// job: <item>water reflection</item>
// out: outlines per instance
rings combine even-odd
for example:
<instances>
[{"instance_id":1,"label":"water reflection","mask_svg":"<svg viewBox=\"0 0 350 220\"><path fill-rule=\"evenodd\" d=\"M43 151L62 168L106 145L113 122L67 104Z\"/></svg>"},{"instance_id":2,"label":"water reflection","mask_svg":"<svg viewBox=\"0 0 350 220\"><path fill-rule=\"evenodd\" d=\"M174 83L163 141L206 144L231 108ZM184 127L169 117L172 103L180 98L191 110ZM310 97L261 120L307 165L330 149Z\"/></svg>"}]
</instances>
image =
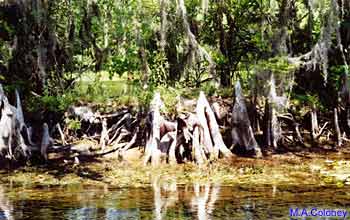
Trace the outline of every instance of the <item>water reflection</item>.
<instances>
[{"instance_id":1,"label":"water reflection","mask_svg":"<svg viewBox=\"0 0 350 220\"><path fill-rule=\"evenodd\" d=\"M83 207L85 208L80 208L72 210L67 211L67 214L65 215L65 219L69 219L74 220L78 219L81 220L102 219L114 220L135 219L140 219L139 213L139 209L135 209L121 210L112 208L102 209L95 208L91 208Z\"/></svg>"},{"instance_id":2,"label":"water reflection","mask_svg":"<svg viewBox=\"0 0 350 220\"><path fill-rule=\"evenodd\" d=\"M164 218L164 214L168 213L167 212L167 208L175 206L179 198L178 196L177 185L175 181L168 183L160 184L160 178L155 178L154 177L152 187L153 185L154 199L154 212L155 218L156 220L160 220Z\"/></svg>"},{"instance_id":3,"label":"water reflection","mask_svg":"<svg viewBox=\"0 0 350 220\"><path fill-rule=\"evenodd\" d=\"M121 189L72 187L58 188L44 188L36 189L21 187L13 187L6 185L0 186L0 220L25 219L43 219L47 220L74 219L122 220L133 219L159 220L168 219L196 219L201 220L234 219L252 220L259 219L289 219L289 208L293 207L308 208L308 207L346 209L350 204L349 188L340 189L336 188L308 187L309 186L291 187L274 186L266 187L227 187L216 184L208 184L179 185L174 181L163 181L159 178L154 178L151 186L143 188L125 188Z\"/></svg>"},{"instance_id":4,"label":"water reflection","mask_svg":"<svg viewBox=\"0 0 350 220\"><path fill-rule=\"evenodd\" d=\"M13 212L13 207L10 202L8 198L6 197L4 188L0 185L0 210L1 208L0 215L0 220L12 220L14 219L11 213Z\"/></svg>"},{"instance_id":5,"label":"water reflection","mask_svg":"<svg viewBox=\"0 0 350 220\"><path fill-rule=\"evenodd\" d=\"M167 210L175 211L175 214L183 213L182 217L188 217L195 220L196 216L198 220L207 220L211 219L210 215L214 209L214 206L219 194L220 190L220 186L216 184L214 185L208 183L203 185L198 184L194 184L193 187L188 187L182 188L178 191L177 183L174 181L166 183L160 184L160 179L154 179L153 183L154 201L154 215L156 220L160 220L167 217ZM187 208L189 204L190 206L187 210L181 210L181 206Z\"/></svg>"},{"instance_id":6,"label":"water reflection","mask_svg":"<svg viewBox=\"0 0 350 220\"><path fill-rule=\"evenodd\" d=\"M206 184L201 186L200 184L194 184L194 194L192 197L191 202L192 210L195 211L197 210L197 214L198 220L205 220L210 219L209 215L211 214L214 208L214 205L218 197L218 195L220 191L220 187L219 185L215 185L211 186L211 184Z\"/></svg>"}]
</instances>

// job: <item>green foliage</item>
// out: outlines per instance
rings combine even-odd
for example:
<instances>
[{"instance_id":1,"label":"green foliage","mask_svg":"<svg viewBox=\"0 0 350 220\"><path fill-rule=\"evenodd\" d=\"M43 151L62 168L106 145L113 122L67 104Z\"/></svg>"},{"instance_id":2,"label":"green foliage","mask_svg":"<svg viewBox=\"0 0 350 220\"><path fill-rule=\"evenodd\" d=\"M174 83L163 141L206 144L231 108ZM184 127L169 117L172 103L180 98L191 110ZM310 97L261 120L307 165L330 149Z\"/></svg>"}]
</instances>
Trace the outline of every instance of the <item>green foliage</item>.
<instances>
[{"instance_id":1,"label":"green foliage","mask_svg":"<svg viewBox=\"0 0 350 220\"><path fill-rule=\"evenodd\" d=\"M11 42L4 40L0 37L0 66L6 66L8 62L12 57ZM0 33L1 31L4 35L8 35L10 37L13 33L14 32L11 26L9 26L7 22L1 19L1 11L0 14ZM0 70L0 80L5 80L4 73L1 72L1 68Z\"/></svg>"},{"instance_id":2,"label":"green foliage","mask_svg":"<svg viewBox=\"0 0 350 220\"><path fill-rule=\"evenodd\" d=\"M175 114L176 112L176 105L178 101L177 97L181 95L181 90L173 88L174 87L165 87L161 86L157 88L157 91L159 91L161 95L162 100L165 106L165 108L161 110L165 113L171 114Z\"/></svg>"},{"instance_id":3,"label":"green foliage","mask_svg":"<svg viewBox=\"0 0 350 220\"><path fill-rule=\"evenodd\" d=\"M222 95L227 97L232 95L231 83L239 79L245 91L258 91L258 95L266 95L268 88L266 83L272 73L275 77L278 93L289 93L294 85L294 74L296 67L290 64L287 59L275 51L274 46L281 38L281 30L286 30L288 37L286 42L290 55L296 57L309 51L325 32L332 6L332 0L313 1L311 6L308 1L245 0L209 1L207 10L203 10L201 1L184 1L191 33L184 28L184 23L176 1L168 1L164 7L166 18L165 33L161 33L162 15L160 0L141 0L119 1L111 0L89 1L49 1L47 10L32 11L28 19L32 20L44 18L49 20L49 28L57 46L56 57L47 69L49 81L44 93L37 96L31 96L28 100L32 111L42 109L61 112L71 104L77 102L78 97L84 102L93 102L102 103L114 100L122 105L147 105L152 98L153 91L160 90L165 99L167 108L173 108L175 99L178 95L194 97L201 88L209 95ZM13 56L11 47L14 42L15 27L3 18L4 14L0 11L0 66L7 67ZM337 54L331 60L329 66L331 89L339 89L340 76L345 72L342 57ZM74 89L65 87L61 82L73 80L90 71L97 72L109 72L109 80L119 76L119 82L109 81L98 77L91 81L79 81ZM188 37L192 33L199 46L211 55L215 65L213 75L209 73L207 59L197 51L196 45L190 43ZM313 97L323 97L313 91L305 91L293 96L302 103L313 103ZM343 12L339 10L339 24L344 31L348 29L347 19L349 12L346 7ZM29 42L27 60L37 66L36 54ZM148 78L142 75L145 59L150 71L146 90L141 80ZM164 48L160 48L160 35L165 36L166 43ZM24 83L16 78L21 88L26 88L27 78ZM215 82L220 79L225 88L218 88ZM57 65L57 60L65 64L59 68L50 67ZM0 72L0 80L6 80L4 73ZM10 40L4 40L3 33L9 36ZM141 56L141 50L147 56L144 60ZM336 52L338 47L334 41L333 46ZM34 72L30 79L38 78ZM34 29L42 26L33 24ZM216 79L202 82L211 77ZM331 38L335 40L335 32ZM71 60L64 60L67 56Z\"/></svg>"},{"instance_id":4,"label":"green foliage","mask_svg":"<svg viewBox=\"0 0 350 220\"><path fill-rule=\"evenodd\" d=\"M149 78L149 82L150 84L155 86L160 85L166 85L169 77L169 65L167 61L167 59L164 53L158 53L154 52L150 64L150 68L151 72Z\"/></svg>"},{"instance_id":5,"label":"green foliage","mask_svg":"<svg viewBox=\"0 0 350 220\"><path fill-rule=\"evenodd\" d=\"M121 75L126 72L135 72L140 68L137 48L136 45L133 45L126 49L125 53L121 53L111 57L108 63L107 62L108 70L109 72L111 77L116 73L120 75Z\"/></svg>"},{"instance_id":6,"label":"green foliage","mask_svg":"<svg viewBox=\"0 0 350 220\"><path fill-rule=\"evenodd\" d=\"M321 107L321 104L318 96L314 94L315 95L309 94L305 94L307 95L295 95L295 97L294 98L300 101L302 104L307 105L312 108L312 107L316 106L314 107L319 108Z\"/></svg>"},{"instance_id":7,"label":"green foliage","mask_svg":"<svg viewBox=\"0 0 350 220\"><path fill-rule=\"evenodd\" d=\"M55 95L51 95L46 92L45 92L43 96L34 96L29 97L27 101L26 110L30 112L38 112L42 110L47 111L59 113L62 113L67 110L69 106L70 106L74 103L77 102L78 98L74 92L70 91L69 91L65 93L57 96Z\"/></svg>"},{"instance_id":8,"label":"green foliage","mask_svg":"<svg viewBox=\"0 0 350 220\"><path fill-rule=\"evenodd\" d=\"M77 119L73 119L65 118L65 123L67 128L72 131L75 132L79 130L80 128L81 130L81 122Z\"/></svg>"},{"instance_id":9,"label":"green foliage","mask_svg":"<svg viewBox=\"0 0 350 220\"><path fill-rule=\"evenodd\" d=\"M329 73L329 82L332 83L338 92L341 89L342 85L341 86L342 81L341 79L344 74L348 71L347 68L349 68L345 65L335 65L331 67Z\"/></svg>"},{"instance_id":10,"label":"green foliage","mask_svg":"<svg viewBox=\"0 0 350 220\"><path fill-rule=\"evenodd\" d=\"M296 68L295 66L289 63L285 57L275 57L267 60L263 60L259 62L256 66L256 71L259 72L268 72L272 73L276 76L280 76L279 75L283 76L289 74L295 70Z\"/></svg>"},{"instance_id":11,"label":"green foliage","mask_svg":"<svg viewBox=\"0 0 350 220\"><path fill-rule=\"evenodd\" d=\"M294 72L296 69L296 67L288 62L285 57L277 57L266 60L259 61L253 68L255 69L252 70L253 74L250 78L251 82L249 83L253 85L259 95L267 95L270 90L270 85L266 82L269 82L273 73L273 75L275 80L277 92L280 95L291 92L291 88L293 87L294 83Z\"/></svg>"}]
</instances>

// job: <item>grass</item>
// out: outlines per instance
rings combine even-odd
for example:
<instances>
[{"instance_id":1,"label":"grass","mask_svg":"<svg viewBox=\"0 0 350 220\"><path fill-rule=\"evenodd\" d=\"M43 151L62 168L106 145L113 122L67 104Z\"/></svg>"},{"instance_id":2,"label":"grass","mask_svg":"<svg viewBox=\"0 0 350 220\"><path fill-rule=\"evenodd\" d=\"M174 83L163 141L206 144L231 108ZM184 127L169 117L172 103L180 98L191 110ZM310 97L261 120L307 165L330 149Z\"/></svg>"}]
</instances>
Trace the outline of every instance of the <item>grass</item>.
<instances>
[{"instance_id":1,"label":"grass","mask_svg":"<svg viewBox=\"0 0 350 220\"><path fill-rule=\"evenodd\" d=\"M198 96L200 91L204 91L209 96L215 95L225 97L232 97L232 89L228 88L217 88L213 85L209 83L204 85L200 88L190 88L182 86L179 82L174 86L149 86L145 89L139 79L128 79L128 75L116 76L111 79L109 79L106 72L99 73L85 73L78 82L73 90L68 91L62 96L66 97L67 102L67 106L80 103L91 104L97 107L102 112L108 112L123 107L133 107L137 109L142 109L147 108L153 97L155 91L161 92L160 93L165 106L164 112L171 114L176 114L176 106L179 96L189 99L196 99Z\"/></svg>"}]
</instances>

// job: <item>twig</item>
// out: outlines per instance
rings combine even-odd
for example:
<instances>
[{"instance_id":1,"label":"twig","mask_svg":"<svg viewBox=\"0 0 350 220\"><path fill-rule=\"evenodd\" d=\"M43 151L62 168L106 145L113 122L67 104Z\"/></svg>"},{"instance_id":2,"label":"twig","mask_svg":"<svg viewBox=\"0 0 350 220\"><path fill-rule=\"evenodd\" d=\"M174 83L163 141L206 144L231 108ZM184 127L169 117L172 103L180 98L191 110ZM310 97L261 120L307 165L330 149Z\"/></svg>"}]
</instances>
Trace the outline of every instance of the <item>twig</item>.
<instances>
[{"instance_id":1,"label":"twig","mask_svg":"<svg viewBox=\"0 0 350 220\"><path fill-rule=\"evenodd\" d=\"M116 128L117 130L119 126L123 124L121 123L124 123L125 120L130 117L130 114L125 114L116 124L112 125L112 126L109 130L108 128L108 133L109 133L115 130Z\"/></svg>"},{"instance_id":2,"label":"twig","mask_svg":"<svg viewBox=\"0 0 350 220\"><path fill-rule=\"evenodd\" d=\"M60 135L63 147L64 146L66 145L65 137L61 127L59 123L57 123L56 126Z\"/></svg>"},{"instance_id":3,"label":"twig","mask_svg":"<svg viewBox=\"0 0 350 220\"><path fill-rule=\"evenodd\" d=\"M135 143L137 138L137 134L138 134L139 129L138 127L132 138L130 142L123 147L119 153L119 158L120 156L122 160L123 159L125 152L132 147Z\"/></svg>"},{"instance_id":4,"label":"twig","mask_svg":"<svg viewBox=\"0 0 350 220\"><path fill-rule=\"evenodd\" d=\"M328 123L327 121L322 127L316 136L316 139L318 139L322 134L326 127Z\"/></svg>"},{"instance_id":5,"label":"twig","mask_svg":"<svg viewBox=\"0 0 350 220\"><path fill-rule=\"evenodd\" d=\"M106 141L109 141L109 139L107 127L107 120L105 117L102 122L102 129L100 141L100 145L102 150L104 150L106 145Z\"/></svg>"},{"instance_id":6,"label":"twig","mask_svg":"<svg viewBox=\"0 0 350 220\"><path fill-rule=\"evenodd\" d=\"M114 134L111 139L110 138L107 144L108 145L109 145L114 141L117 136L117 134L118 136L122 128L124 128L124 126L120 127L119 127Z\"/></svg>"},{"instance_id":7,"label":"twig","mask_svg":"<svg viewBox=\"0 0 350 220\"><path fill-rule=\"evenodd\" d=\"M128 111L130 110L122 110L124 111L109 114L103 115L99 115L96 117L102 118L100 119L109 118L118 117L122 115L124 115L130 112Z\"/></svg>"},{"instance_id":8,"label":"twig","mask_svg":"<svg viewBox=\"0 0 350 220\"><path fill-rule=\"evenodd\" d=\"M131 133L125 129L122 129L122 131L115 141L110 144L114 145L119 144L120 141L125 137Z\"/></svg>"}]
</instances>

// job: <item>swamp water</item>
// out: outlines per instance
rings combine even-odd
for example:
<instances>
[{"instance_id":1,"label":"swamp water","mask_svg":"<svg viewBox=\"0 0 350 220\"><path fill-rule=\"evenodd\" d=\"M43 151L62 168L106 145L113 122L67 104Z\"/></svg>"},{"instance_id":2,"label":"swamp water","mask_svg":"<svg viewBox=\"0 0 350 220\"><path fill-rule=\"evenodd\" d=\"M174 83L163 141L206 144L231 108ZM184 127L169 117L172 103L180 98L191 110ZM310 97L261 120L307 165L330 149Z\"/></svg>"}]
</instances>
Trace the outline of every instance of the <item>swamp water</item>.
<instances>
[{"instance_id":1,"label":"swamp water","mask_svg":"<svg viewBox=\"0 0 350 220\"><path fill-rule=\"evenodd\" d=\"M31 188L11 186L7 184L0 187L0 220L11 219L43 219L47 220L72 219L106 219L110 220L133 219L197 219L201 220L214 219L240 219L244 220L257 219L345 219L341 218L312 217L308 218L290 218L290 208L310 208L314 207L318 209L340 209L350 211L350 188L328 188L308 186L288 187L277 186L245 187L233 187L208 184L200 185L196 184L192 185L162 184L156 183L150 186L142 188L124 188L118 189L74 186L66 187Z\"/></svg>"}]
</instances>

